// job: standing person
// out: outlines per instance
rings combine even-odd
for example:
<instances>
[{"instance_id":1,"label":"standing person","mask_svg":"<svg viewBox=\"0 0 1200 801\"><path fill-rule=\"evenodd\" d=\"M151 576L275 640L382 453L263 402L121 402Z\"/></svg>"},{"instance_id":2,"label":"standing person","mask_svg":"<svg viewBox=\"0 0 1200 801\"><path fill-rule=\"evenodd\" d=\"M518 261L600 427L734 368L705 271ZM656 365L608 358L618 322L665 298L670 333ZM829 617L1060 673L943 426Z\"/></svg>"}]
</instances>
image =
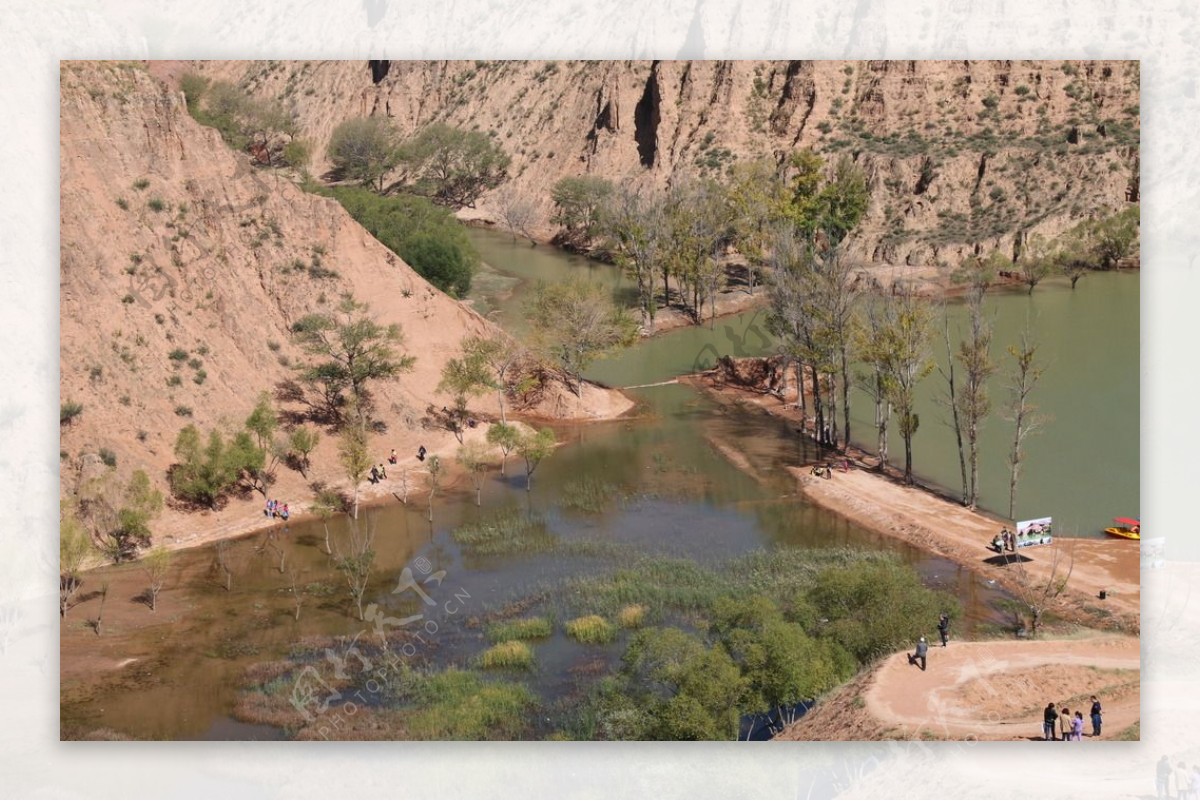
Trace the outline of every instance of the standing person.
<instances>
[{"instance_id":1,"label":"standing person","mask_svg":"<svg viewBox=\"0 0 1200 801\"><path fill-rule=\"evenodd\" d=\"M1055 728L1058 718L1054 703L1050 702L1044 710L1043 723L1044 741L1050 741L1055 740Z\"/></svg>"},{"instance_id":2,"label":"standing person","mask_svg":"<svg viewBox=\"0 0 1200 801\"><path fill-rule=\"evenodd\" d=\"M288 504L284 503L280 513L282 520L286 522L289 518L290 514Z\"/></svg>"},{"instance_id":3,"label":"standing person","mask_svg":"<svg viewBox=\"0 0 1200 801\"><path fill-rule=\"evenodd\" d=\"M1071 739L1078 742L1082 741L1083 731L1084 728L1083 713L1077 709L1072 724Z\"/></svg>"},{"instance_id":4,"label":"standing person","mask_svg":"<svg viewBox=\"0 0 1200 801\"><path fill-rule=\"evenodd\" d=\"M1063 705L1060 709L1060 732L1062 737L1062 741L1069 741L1072 728L1072 724L1070 711Z\"/></svg>"},{"instance_id":5,"label":"standing person","mask_svg":"<svg viewBox=\"0 0 1200 801\"><path fill-rule=\"evenodd\" d=\"M1189 774L1184 761L1179 761L1175 773L1177 799L1191 798ZM1167 778L1161 779L1162 797L1167 797L1170 772L1170 766L1165 754L1157 766L1160 776L1165 772Z\"/></svg>"},{"instance_id":6,"label":"standing person","mask_svg":"<svg viewBox=\"0 0 1200 801\"><path fill-rule=\"evenodd\" d=\"M946 647L948 642L949 620L948 616L944 611L940 616L938 625L938 629L941 641L942 647Z\"/></svg>"},{"instance_id":7,"label":"standing person","mask_svg":"<svg viewBox=\"0 0 1200 801\"><path fill-rule=\"evenodd\" d=\"M1101 733L1102 721L1102 713L1101 704L1096 695L1091 695L1091 703L1090 715L1092 726L1092 737L1099 737Z\"/></svg>"},{"instance_id":8,"label":"standing person","mask_svg":"<svg viewBox=\"0 0 1200 801\"><path fill-rule=\"evenodd\" d=\"M392 448L388 459L389 463L393 465L397 464L398 460L397 454L395 448Z\"/></svg>"},{"instance_id":9,"label":"standing person","mask_svg":"<svg viewBox=\"0 0 1200 801\"><path fill-rule=\"evenodd\" d=\"M1188 797L1194 799L1200 794L1200 764L1194 763L1189 778L1189 788Z\"/></svg>"},{"instance_id":10,"label":"standing person","mask_svg":"<svg viewBox=\"0 0 1200 801\"><path fill-rule=\"evenodd\" d=\"M926 668L927 651L928 647L925 637L921 636L917 643L915 653L908 655L908 660L910 665L914 665L919 661L921 670L925 672Z\"/></svg>"},{"instance_id":11,"label":"standing person","mask_svg":"<svg viewBox=\"0 0 1200 801\"><path fill-rule=\"evenodd\" d=\"M387 479L386 469L385 465L381 462L378 466L379 471L379 475L381 479Z\"/></svg>"}]
</instances>

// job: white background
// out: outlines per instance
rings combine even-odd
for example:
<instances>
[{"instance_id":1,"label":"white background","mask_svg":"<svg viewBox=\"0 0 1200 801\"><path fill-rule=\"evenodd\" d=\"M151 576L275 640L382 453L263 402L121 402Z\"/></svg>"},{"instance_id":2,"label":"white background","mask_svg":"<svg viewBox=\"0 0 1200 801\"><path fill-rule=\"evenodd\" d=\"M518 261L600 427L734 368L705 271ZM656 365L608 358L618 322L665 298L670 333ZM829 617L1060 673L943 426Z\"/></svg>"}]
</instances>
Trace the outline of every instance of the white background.
<instances>
[{"instance_id":1,"label":"white background","mask_svg":"<svg viewBox=\"0 0 1200 801\"><path fill-rule=\"evenodd\" d=\"M838 3L683 0L668 2L397 0L145 0L7 0L0 8L0 351L0 632L8 632L0 646L0 796L469 796L868 797L1153 797L1153 765L1162 754L1200 763L1197 607L1188 597L1200 548L1188 502L1197 493L1190 469L1200 440L1195 409L1198 282L1195 267L1198 221L1197 6L1189 0L1136 2L847 0ZM58 166L57 83L59 58L398 58L1131 58L1143 60L1142 515L1148 527L1169 537L1166 565L1143 571L1143 742L1057 746L1026 744L421 744L58 743L58 625L53 598L58 474L53 414L58 394Z\"/></svg>"}]
</instances>

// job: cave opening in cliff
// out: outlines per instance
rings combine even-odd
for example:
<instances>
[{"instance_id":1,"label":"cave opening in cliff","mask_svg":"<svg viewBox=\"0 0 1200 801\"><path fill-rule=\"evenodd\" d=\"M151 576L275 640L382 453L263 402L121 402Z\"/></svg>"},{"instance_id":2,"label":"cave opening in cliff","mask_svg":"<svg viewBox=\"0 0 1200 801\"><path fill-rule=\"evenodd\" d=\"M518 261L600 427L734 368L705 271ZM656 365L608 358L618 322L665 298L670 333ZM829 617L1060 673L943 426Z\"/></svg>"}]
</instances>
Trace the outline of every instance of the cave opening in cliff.
<instances>
[{"instance_id":1,"label":"cave opening in cliff","mask_svg":"<svg viewBox=\"0 0 1200 801\"><path fill-rule=\"evenodd\" d=\"M378 84L387 76L390 66L390 60L369 60L369 64L373 83Z\"/></svg>"},{"instance_id":2,"label":"cave opening in cliff","mask_svg":"<svg viewBox=\"0 0 1200 801\"><path fill-rule=\"evenodd\" d=\"M643 93L634 110L635 139L637 143L640 161L642 167L653 167L656 158L657 140L657 130L660 120L660 107L661 99L657 82L657 70L652 68Z\"/></svg>"}]
</instances>

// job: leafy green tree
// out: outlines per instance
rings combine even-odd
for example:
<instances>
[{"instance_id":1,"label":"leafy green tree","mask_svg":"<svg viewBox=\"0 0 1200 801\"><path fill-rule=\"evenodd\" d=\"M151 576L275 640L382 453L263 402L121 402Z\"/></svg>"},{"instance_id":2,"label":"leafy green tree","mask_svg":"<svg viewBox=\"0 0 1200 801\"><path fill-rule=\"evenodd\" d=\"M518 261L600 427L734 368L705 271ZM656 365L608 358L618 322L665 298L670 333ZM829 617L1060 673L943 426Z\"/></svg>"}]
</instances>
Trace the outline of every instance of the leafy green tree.
<instances>
[{"instance_id":1,"label":"leafy green tree","mask_svg":"<svg viewBox=\"0 0 1200 801\"><path fill-rule=\"evenodd\" d=\"M306 471L310 464L310 455L320 442L320 433L307 426L301 426L294 429L290 434L288 440L289 453L293 454L302 475L307 477Z\"/></svg>"},{"instance_id":2,"label":"leafy green tree","mask_svg":"<svg viewBox=\"0 0 1200 801\"><path fill-rule=\"evenodd\" d=\"M748 689L747 682L732 659L723 649L706 647L698 638L676 628L651 628L638 632L632 639L623 658L623 669L638 705L646 710L649 723L648 738L664 740L736 740L740 719L740 711L744 706Z\"/></svg>"},{"instance_id":3,"label":"leafy green tree","mask_svg":"<svg viewBox=\"0 0 1200 801\"><path fill-rule=\"evenodd\" d=\"M578 396L582 390L582 374L592 362L631 344L636 336L636 323L628 313L613 302L610 292L600 284L577 279L571 279L560 283L539 285L535 294L525 309L534 327L533 339L537 347L567 375L569 388Z\"/></svg>"},{"instance_id":4,"label":"leafy green tree","mask_svg":"<svg viewBox=\"0 0 1200 801\"><path fill-rule=\"evenodd\" d=\"M733 212L733 244L746 261L748 291L753 295L757 273L756 265L765 261L770 242L772 228L782 221L788 202L786 188L773 161L765 158L734 164L727 187L727 196Z\"/></svg>"},{"instance_id":5,"label":"leafy green tree","mask_svg":"<svg viewBox=\"0 0 1200 801\"><path fill-rule=\"evenodd\" d=\"M517 441L516 450L525 462L526 470L526 490L531 491L531 477L543 459L553 452L556 445L555 433L550 429L546 428L523 434Z\"/></svg>"},{"instance_id":6,"label":"leafy green tree","mask_svg":"<svg viewBox=\"0 0 1200 801\"><path fill-rule=\"evenodd\" d=\"M802 627L785 619L780 609L768 598L756 595L745 598L726 597L719 599L714 606L711 631L738 666L747 684L747 695L744 708L757 711L774 710L781 719L787 720L787 710L801 702L814 699L854 673L854 658L833 641L810 638Z\"/></svg>"},{"instance_id":7,"label":"leafy green tree","mask_svg":"<svg viewBox=\"0 0 1200 801\"><path fill-rule=\"evenodd\" d=\"M433 123L403 144L399 152L399 163L404 169L413 192L453 208L473 207L478 198L504 181L511 159L491 137L481 132L464 130L441 123Z\"/></svg>"},{"instance_id":8,"label":"leafy green tree","mask_svg":"<svg viewBox=\"0 0 1200 801\"><path fill-rule=\"evenodd\" d=\"M79 519L90 528L90 539L96 543L104 554L116 563L134 557L139 548L147 546L150 540L150 523L161 511L163 502L162 493L154 489L145 471L135 471L127 485L118 481L114 470L107 470L83 483L77 490Z\"/></svg>"},{"instance_id":9,"label":"leafy green tree","mask_svg":"<svg viewBox=\"0 0 1200 801\"><path fill-rule=\"evenodd\" d=\"M917 385L934 370L930 344L933 314L929 301L919 295L910 287L904 286L885 297L879 344L886 377L884 383L888 402L896 412L899 430L905 446L905 483L912 484L912 441L919 427L919 418L915 410Z\"/></svg>"},{"instance_id":10,"label":"leafy green tree","mask_svg":"<svg viewBox=\"0 0 1200 801\"><path fill-rule=\"evenodd\" d=\"M520 431L515 426L501 422L492 424L489 428L486 437L488 443L500 448L502 455L501 476L505 475L507 457L509 453L516 449L521 439Z\"/></svg>"},{"instance_id":11,"label":"leafy green tree","mask_svg":"<svg viewBox=\"0 0 1200 801\"><path fill-rule=\"evenodd\" d=\"M476 503L477 507L481 505L481 493L487 469L487 447L478 441L472 440L458 449L458 460L469 476L476 493Z\"/></svg>"},{"instance_id":12,"label":"leafy green tree","mask_svg":"<svg viewBox=\"0 0 1200 801\"><path fill-rule=\"evenodd\" d=\"M1136 204L1096 221L1088 228L1089 250L1101 269L1113 269L1120 260L1131 255L1138 240L1140 227L1140 208Z\"/></svg>"},{"instance_id":13,"label":"leafy green tree","mask_svg":"<svg viewBox=\"0 0 1200 801\"><path fill-rule=\"evenodd\" d=\"M172 562L171 553L162 546L158 546L149 552L142 560L142 569L148 581L147 595L149 608L152 612L156 611L157 598L165 585Z\"/></svg>"},{"instance_id":14,"label":"leafy green tree","mask_svg":"<svg viewBox=\"0 0 1200 801\"><path fill-rule=\"evenodd\" d=\"M443 367L438 391L451 393L454 397L453 432L461 445L464 427L468 414L467 397L482 395L493 387L492 373L483 354L477 350L467 352L464 342L464 351L461 356L449 359Z\"/></svg>"},{"instance_id":15,"label":"leafy green tree","mask_svg":"<svg viewBox=\"0 0 1200 801\"><path fill-rule=\"evenodd\" d=\"M518 342L505 334L499 333L490 337L473 336L465 339L462 344L464 359L479 359L491 373L486 384L497 390L501 422L506 422L504 399L514 372L525 358L525 351Z\"/></svg>"},{"instance_id":16,"label":"leafy green tree","mask_svg":"<svg viewBox=\"0 0 1200 801\"><path fill-rule=\"evenodd\" d=\"M365 425L354 423L343 428L339 445L339 458L346 475L351 484L353 497L352 502L352 519L358 520L359 494L359 486L373 463L369 453L367 432Z\"/></svg>"},{"instance_id":17,"label":"leafy green tree","mask_svg":"<svg viewBox=\"0 0 1200 801\"><path fill-rule=\"evenodd\" d=\"M985 294L1005 261L1002 255L996 250L985 259L974 257L967 260L955 277L960 283L966 283L969 333L959 344L956 358L964 371L962 389L954 400L957 412L956 419L962 427L961 433L967 447L966 462L968 471L963 500L965 506L974 510L978 503L979 438L981 429L991 410L991 402L986 383L997 370L991 356L992 327L982 308Z\"/></svg>"},{"instance_id":18,"label":"leafy green tree","mask_svg":"<svg viewBox=\"0 0 1200 801\"><path fill-rule=\"evenodd\" d=\"M72 503L64 499L60 504L60 617L65 617L65 613L71 606L71 601L82 584L81 574L84 564L94 552L91 540L77 516Z\"/></svg>"},{"instance_id":19,"label":"leafy green tree","mask_svg":"<svg viewBox=\"0 0 1200 801\"><path fill-rule=\"evenodd\" d=\"M551 223L559 226L563 229L556 239L560 244L580 248L588 246L600 233L604 204L613 191L611 181L595 176L573 176L560 179L552 188L551 195L555 210L551 218Z\"/></svg>"},{"instance_id":20,"label":"leafy green tree","mask_svg":"<svg viewBox=\"0 0 1200 801\"><path fill-rule=\"evenodd\" d=\"M864 665L930 632L941 612L954 613L957 605L953 597L926 589L915 572L896 562L882 560L849 567L830 567L819 573L808 596L821 616L829 620L826 633Z\"/></svg>"},{"instance_id":21,"label":"leafy green tree","mask_svg":"<svg viewBox=\"0 0 1200 801\"><path fill-rule=\"evenodd\" d=\"M329 161L343 178L356 181L368 186L375 186L382 193L384 176L398 164L400 158L399 135L390 121L382 117L367 117L347 120L339 124L332 133L327 150Z\"/></svg>"},{"instance_id":22,"label":"leafy green tree","mask_svg":"<svg viewBox=\"0 0 1200 801\"><path fill-rule=\"evenodd\" d=\"M652 333L657 305L654 298L654 273L666 243L665 205L661 197L624 188L615 192L602 208L600 227L605 237L604 248L611 254L616 265L636 279L642 326Z\"/></svg>"},{"instance_id":23,"label":"leafy green tree","mask_svg":"<svg viewBox=\"0 0 1200 801\"><path fill-rule=\"evenodd\" d=\"M1054 252L1052 243L1044 237L1039 235L1032 235L1026 241L1017 260L1017 268L1022 281L1028 286L1028 293L1032 294L1036 285L1049 276L1054 272Z\"/></svg>"},{"instance_id":24,"label":"leafy green tree","mask_svg":"<svg viewBox=\"0 0 1200 801\"><path fill-rule=\"evenodd\" d=\"M818 224L828 239L830 248L837 247L857 226L867 211L870 197L865 174L848 156L843 156L836 165L833 178L823 189L820 195L821 216Z\"/></svg>"},{"instance_id":25,"label":"leafy green tree","mask_svg":"<svg viewBox=\"0 0 1200 801\"><path fill-rule=\"evenodd\" d=\"M370 406L370 382L392 378L411 369L416 358L396 352L403 343L403 334L398 324L382 325L371 318L368 304L357 302L347 293L334 312L309 314L293 325L293 338L315 361L298 366L300 377L305 382L320 389L326 411L336 420L342 420L341 409L345 402L344 393L348 390L358 424L363 425Z\"/></svg>"},{"instance_id":26,"label":"leafy green tree","mask_svg":"<svg viewBox=\"0 0 1200 801\"><path fill-rule=\"evenodd\" d=\"M244 473L254 471L261 461L262 452L255 448L248 432L242 432L228 444L217 429L210 432L206 443L202 441L200 431L190 423L177 436L174 452L177 461L168 474L173 495L181 499L193 503L202 504L215 509L219 500L240 481Z\"/></svg>"}]
</instances>

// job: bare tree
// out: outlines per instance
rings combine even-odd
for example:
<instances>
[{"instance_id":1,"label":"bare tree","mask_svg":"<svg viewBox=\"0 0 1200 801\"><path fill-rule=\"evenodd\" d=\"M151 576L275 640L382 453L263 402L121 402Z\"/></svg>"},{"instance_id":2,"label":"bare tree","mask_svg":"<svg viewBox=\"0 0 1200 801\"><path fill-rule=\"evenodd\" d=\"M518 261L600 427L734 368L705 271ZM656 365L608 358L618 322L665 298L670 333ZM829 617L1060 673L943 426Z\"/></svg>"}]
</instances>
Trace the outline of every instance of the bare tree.
<instances>
[{"instance_id":1,"label":"bare tree","mask_svg":"<svg viewBox=\"0 0 1200 801\"><path fill-rule=\"evenodd\" d=\"M1027 437L1035 432L1046 422L1046 418L1037 412L1037 407L1029 402L1029 397L1044 372L1045 367L1036 361L1037 345L1028 327L1022 332L1019 344L1009 346L1006 351L1016 360L1008 377L1009 405L1004 417L1014 423L1013 439L1008 457L1010 469L1010 482L1008 516L1013 519L1021 463L1023 459L1022 443Z\"/></svg>"},{"instance_id":2,"label":"bare tree","mask_svg":"<svg viewBox=\"0 0 1200 801\"><path fill-rule=\"evenodd\" d=\"M979 456L978 450L980 431L991 409L986 382L996 371L990 352L992 333L991 325L984 315L983 302L986 291L995 277L997 268L1004 258L996 251L986 259L973 257L964 265L958 279L967 283L968 337L960 342L957 357L964 370L964 382L957 398L959 416L967 450L968 478L967 495L962 499L965 506L971 509L977 508L979 495L978 480Z\"/></svg>"},{"instance_id":3,"label":"bare tree","mask_svg":"<svg viewBox=\"0 0 1200 801\"><path fill-rule=\"evenodd\" d=\"M375 553L372 547L375 530L375 519L371 517L361 523L355 517L349 520L345 547L336 549L335 564L346 580L351 597L356 604L359 620L364 620L363 601L374 565Z\"/></svg>"},{"instance_id":4,"label":"bare tree","mask_svg":"<svg viewBox=\"0 0 1200 801\"><path fill-rule=\"evenodd\" d=\"M97 636L102 636L103 618L103 614L109 589L109 583L106 581L102 583L100 591L100 603L96 618L90 622Z\"/></svg>"},{"instance_id":5,"label":"bare tree","mask_svg":"<svg viewBox=\"0 0 1200 801\"><path fill-rule=\"evenodd\" d=\"M476 501L477 507L481 505L481 491L486 476L487 464L487 448L480 442L473 440L458 449L458 461L466 469L476 493Z\"/></svg>"},{"instance_id":6,"label":"bare tree","mask_svg":"<svg viewBox=\"0 0 1200 801\"><path fill-rule=\"evenodd\" d=\"M289 580L289 588L294 604L294 619L299 622L303 601L303 594L298 585L298 575L294 565L288 570Z\"/></svg>"},{"instance_id":7,"label":"bare tree","mask_svg":"<svg viewBox=\"0 0 1200 801\"><path fill-rule=\"evenodd\" d=\"M428 506L428 520L432 523L432 506L434 497L439 487L443 469L440 457L436 455L431 455L428 464L429 483Z\"/></svg>"},{"instance_id":8,"label":"bare tree","mask_svg":"<svg viewBox=\"0 0 1200 801\"><path fill-rule=\"evenodd\" d=\"M230 558L230 550L231 546L228 540L218 540L214 545L214 559L213 566L217 573L221 576L226 591L230 591L232 583L233 571Z\"/></svg>"},{"instance_id":9,"label":"bare tree","mask_svg":"<svg viewBox=\"0 0 1200 801\"><path fill-rule=\"evenodd\" d=\"M494 201L501 221L514 240L519 235L529 240L531 245L536 245L536 241L531 233L530 228L537 218L536 208L529 200L515 190L509 184L494 194Z\"/></svg>"},{"instance_id":10,"label":"bare tree","mask_svg":"<svg viewBox=\"0 0 1200 801\"><path fill-rule=\"evenodd\" d=\"M1015 560L1015 594L1028 615L1028 627L1032 636L1036 636L1044 614L1066 590L1073 570L1074 560L1074 542L1067 549L1067 558L1064 572L1062 548L1056 544L1050 546L1052 550L1049 574L1046 578L1033 577L1021 559Z\"/></svg>"},{"instance_id":11,"label":"bare tree","mask_svg":"<svg viewBox=\"0 0 1200 801\"><path fill-rule=\"evenodd\" d=\"M950 417L948 423L955 435L961 476L962 496L964 500L968 495L968 479L966 459L966 452L963 441L957 390L954 352L951 344L949 318L943 307L943 339L946 355L946 368L937 368L947 383L944 405L949 409Z\"/></svg>"},{"instance_id":12,"label":"bare tree","mask_svg":"<svg viewBox=\"0 0 1200 801\"><path fill-rule=\"evenodd\" d=\"M149 605L151 612L156 611L157 598L164 587L171 564L171 553L161 546L158 546L150 551L142 560L142 569L148 580L148 591Z\"/></svg>"},{"instance_id":13,"label":"bare tree","mask_svg":"<svg viewBox=\"0 0 1200 801\"><path fill-rule=\"evenodd\" d=\"M67 500L60 503L60 570L59 574L60 602L60 617L65 617L66 611L70 608L72 599L82 584L81 576L83 565L94 552L91 541Z\"/></svg>"},{"instance_id":14,"label":"bare tree","mask_svg":"<svg viewBox=\"0 0 1200 801\"><path fill-rule=\"evenodd\" d=\"M324 550L327 555L332 555L332 549L330 543L329 521L333 515L343 510L343 500L337 492L327 489L323 489L318 492L315 500L310 509L322 521L324 533Z\"/></svg>"}]
</instances>

